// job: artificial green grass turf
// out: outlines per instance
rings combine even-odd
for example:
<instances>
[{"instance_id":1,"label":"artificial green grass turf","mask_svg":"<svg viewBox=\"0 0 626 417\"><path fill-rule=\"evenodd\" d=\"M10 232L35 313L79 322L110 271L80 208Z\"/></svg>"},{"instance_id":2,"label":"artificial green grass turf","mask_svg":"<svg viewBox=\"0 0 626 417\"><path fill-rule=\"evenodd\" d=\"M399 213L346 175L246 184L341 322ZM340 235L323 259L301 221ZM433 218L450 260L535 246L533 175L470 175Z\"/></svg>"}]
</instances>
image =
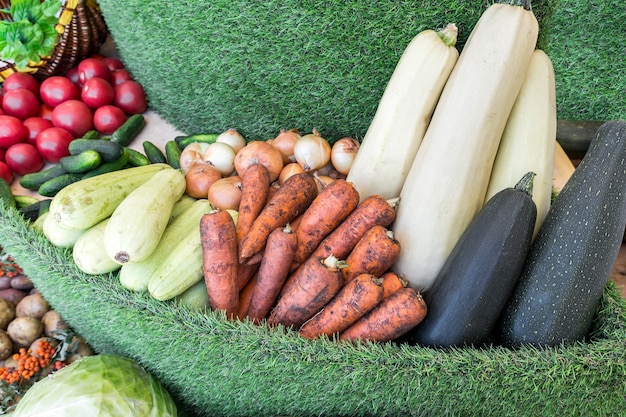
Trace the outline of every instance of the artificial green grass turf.
<instances>
[{"instance_id":1,"label":"artificial green grass turf","mask_svg":"<svg viewBox=\"0 0 626 417\"><path fill-rule=\"evenodd\" d=\"M267 139L279 133L280 129L296 127L306 133L316 128L331 141L343 136L363 137L376 110L379 100L400 56L411 39L424 29L438 29L453 21L459 28L459 47L463 44L481 14L493 2L451 0L398 2L338 1L199 1L171 2L136 0L99 0L103 14L124 61L136 78L145 88L152 108L176 127L189 134L221 131L235 127L249 139ZM541 29L559 0L532 1Z\"/></svg>"},{"instance_id":2,"label":"artificial green grass turf","mask_svg":"<svg viewBox=\"0 0 626 417\"><path fill-rule=\"evenodd\" d=\"M168 389L186 415L209 416L423 416L465 415L486 416L622 415L626 401L626 301L619 296L613 283L608 284L597 313L589 342L545 349L525 348L514 350L499 348L442 350L389 343L354 345L329 341L309 341L281 328L271 329L246 322L232 322L215 313L193 312L169 302L159 302L144 294L131 293L120 286L116 274L89 276L79 271L72 263L71 252L53 247L42 234L30 228L14 209L0 208L0 243L24 270L54 309L100 353L117 353L133 358L157 377Z\"/></svg>"}]
</instances>

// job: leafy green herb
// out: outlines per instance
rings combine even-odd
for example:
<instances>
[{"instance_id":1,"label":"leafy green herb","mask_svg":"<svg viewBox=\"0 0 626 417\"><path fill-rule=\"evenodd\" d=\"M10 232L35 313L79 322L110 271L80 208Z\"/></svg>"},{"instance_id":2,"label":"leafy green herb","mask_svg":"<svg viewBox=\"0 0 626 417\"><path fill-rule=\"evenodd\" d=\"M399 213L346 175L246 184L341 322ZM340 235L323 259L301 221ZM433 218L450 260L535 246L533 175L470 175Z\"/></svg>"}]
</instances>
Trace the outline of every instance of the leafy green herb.
<instances>
[{"instance_id":1,"label":"leafy green herb","mask_svg":"<svg viewBox=\"0 0 626 417\"><path fill-rule=\"evenodd\" d=\"M37 63L41 62L41 56L46 56L51 54L56 44L58 37L55 26L58 21L57 15L62 5L60 0L13 0L10 7L0 10L10 16L9 20L0 21L0 57L5 60L13 61L19 70L24 70L30 61Z\"/></svg>"}]
</instances>

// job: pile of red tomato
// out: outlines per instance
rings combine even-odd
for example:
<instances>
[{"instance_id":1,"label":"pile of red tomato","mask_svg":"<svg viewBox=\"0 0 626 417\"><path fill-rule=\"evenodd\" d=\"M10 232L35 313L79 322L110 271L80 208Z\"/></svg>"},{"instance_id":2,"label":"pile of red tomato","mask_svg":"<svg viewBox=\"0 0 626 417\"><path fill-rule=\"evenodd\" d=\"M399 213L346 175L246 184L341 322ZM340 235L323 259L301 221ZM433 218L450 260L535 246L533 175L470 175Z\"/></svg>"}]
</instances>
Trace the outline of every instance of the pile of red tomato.
<instances>
[{"instance_id":1,"label":"pile of red tomato","mask_svg":"<svg viewBox=\"0 0 626 417\"><path fill-rule=\"evenodd\" d=\"M94 55L83 60L64 75L52 76L45 79L40 83L31 75L26 73L13 73L6 78L2 87L2 104L0 108L0 177L11 183L15 174L23 175L41 170L46 162L55 163L69 154L68 148L71 141L82 136L90 130L95 130L104 135L110 134L122 124L129 115L142 113L148 108L143 87L134 80L119 58Z\"/></svg>"}]
</instances>

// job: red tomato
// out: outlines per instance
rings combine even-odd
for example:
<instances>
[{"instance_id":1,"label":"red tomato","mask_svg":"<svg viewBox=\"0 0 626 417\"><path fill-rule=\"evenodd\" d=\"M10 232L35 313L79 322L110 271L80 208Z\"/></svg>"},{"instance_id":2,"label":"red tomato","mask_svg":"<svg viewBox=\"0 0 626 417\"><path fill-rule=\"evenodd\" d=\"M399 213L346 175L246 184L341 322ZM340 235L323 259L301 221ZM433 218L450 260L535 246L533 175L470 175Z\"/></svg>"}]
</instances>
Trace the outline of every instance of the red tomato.
<instances>
[{"instance_id":1,"label":"red tomato","mask_svg":"<svg viewBox=\"0 0 626 417\"><path fill-rule=\"evenodd\" d=\"M144 90L140 84L133 80L129 80L120 84L115 87L115 97L114 104L122 109L128 114L139 114L144 112L147 107L147 102Z\"/></svg>"},{"instance_id":2,"label":"red tomato","mask_svg":"<svg viewBox=\"0 0 626 417\"><path fill-rule=\"evenodd\" d=\"M43 168L44 162L37 148L29 143L18 143L8 148L6 152L6 163L12 171L19 175L23 175L39 171Z\"/></svg>"},{"instance_id":3,"label":"red tomato","mask_svg":"<svg viewBox=\"0 0 626 417\"><path fill-rule=\"evenodd\" d=\"M112 71L112 79L111 83L114 87L124 82L124 81L133 80L133 78L129 71L124 68Z\"/></svg>"},{"instance_id":4,"label":"red tomato","mask_svg":"<svg viewBox=\"0 0 626 417\"><path fill-rule=\"evenodd\" d=\"M36 95L31 91L25 88L18 88L5 92L2 101L2 106L5 114L11 115L23 120L29 117L35 116L39 114L39 101Z\"/></svg>"},{"instance_id":5,"label":"red tomato","mask_svg":"<svg viewBox=\"0 0 626 417\"><path fill-rule=\"evenodd\" d=\"M81 137L88 131L93 129L93 116L92 111L86 104L79 100L69 100L60 104L53 109L52 116L52 124L56 127L61 127L67 130L76 138Z\"/></svg>"},{"instance_id":6,"label":"red tomato","mask_svg":"<svg viewBox=\"0 0 626 417\"><path fill-rule=\"evenodd\" d=\"M4 92L20 88L24 88L32 92L36 95L40 94L39 93L39 84L35 78L31 74L19 72L16 72L11 74L4 80L3 89Z\"/></svg>"},{"instance_id":7,"label":"red tomato","mask_svg":"<svg viewBox=\"0 0 626 417\"><path fill-rule=\"evenodd\" d=\"M63 128L57 127L51 127L40 132L36 139L36 148L44 159L50 162L56 163L63 157L69 155L69 151L68 148L70 143L74 138L70 132Z\"/></svg>"},{"instance_id":8,"label":"red tomato","mask_svg":"<svg viewBox=\"0 0 626 417\"><path fill-rule=\"evenodd\" d=\"M102 60L109 69L111 71L124 68L124 64L123 63L119 58L111 57L104 57Z\"/></svg>"},{"instance_id":9,"label":"red tomato","mask_svg":"<svg viewBox=\"0 0 626 417\"><path fill-rule=\"evenodd\" d=\"M62 76L54 76L47 78L41 83L40 90L40 96L42 101L49 106L54 107L68 100L80 98L80 92L78 88L69 78Z\"/></svg>"},{"instance_id":10,"label":"red tomato","mask_svg":"<svg viewBox=\"0 0 626 417\"><path fill-rule=\"evenodd\" d=\"M114 87L109 82L102 78L98 77L93 77L85 82L81 91L81 99L89 108L95 109L112 103L115 97Z\"/></svg>"},{"instance_id":11,"label":"red tomato","mask_svg":"<svg viewBox=\"0 0 626 417\"><path fill-rule=\"evenodd\" d=\"M30 117L23 121L23 125L24 124L28 130L29 134L26 140L26 142L36 146L36 138L39 132L53 126L50 120L41 117L35 116L37 117Z\"/></svg>"},{"instance_id":12,"label":"red tomato","mask_svg":"<svg viewBox=\"0 0 626 417\"><path fill-rule=\"evenodd\" d=\"M0 162L4 162L5 160L6 149L4 148L0 148Z\"/></svg>"},{"instance_id":13,"label":"red tomato","mask_svg":"<svg viewBox=\"0 0 626 417\"><path fill-rule=\"evenodd\" d=\"M52 119L52 115L53 107L50 106L44 103L43 102L40 106L40 110L39 117L51 121Z\"/></svg>"},{"instance_id":14,"label":"red tomato","mask_svg":"<svg viewBox=\"0 0 626 417\"><path fill-rule=\"evenodd\" d=\"M111 72L105 63L100 59L91 57L83 60L78 64L78 74L79 80L82 86L88 80L94 77L99 77L109 81L111 80Z\"/></svg>"},{"instance_id":15,"label":"red tomato","mask_svg":"<svg viewBox=\"0 0 626 417\"><path fill-rule=\"evenodd\" d=\"M7 149L14 144L24 142L28 136L28 130L21 120L13 116L7 115L0 115L0 147Z\"/></svg>"},{"instance_id":16,"label":"red tomato","mask_svg":"<svg viewBox=\"0 0 626 417\"><path fill-rule=\"evenodd\" d=\"M80 88L80 81L78 75L78 67L74 66L65 73L65 77L66 77L72 81L76 86Z\"/></svg>"},{"instance_id":17,"label":"red tomato","mask_svg":"<svg viewBox=\"0 0 626 417\"><path fill-rule=\"evenodd\" d=\"M113 105L106 105L101 107L100 107L94 111L94 126L97 131L103 134L107 135L111 134L126 121L126 113L121 109Z\"/></svg>"},{"instance_id":18,"label":"red tomato","mask_svg":"<svg viewBox=\"0 0 626 417\"><path fill-rule=\"evenodd\" d=\"M12 171L11 170L5 162L0 161L0 178L4 179L8 184L11 184L13 180L14 176Z\"/></svg>"}]
</instances>

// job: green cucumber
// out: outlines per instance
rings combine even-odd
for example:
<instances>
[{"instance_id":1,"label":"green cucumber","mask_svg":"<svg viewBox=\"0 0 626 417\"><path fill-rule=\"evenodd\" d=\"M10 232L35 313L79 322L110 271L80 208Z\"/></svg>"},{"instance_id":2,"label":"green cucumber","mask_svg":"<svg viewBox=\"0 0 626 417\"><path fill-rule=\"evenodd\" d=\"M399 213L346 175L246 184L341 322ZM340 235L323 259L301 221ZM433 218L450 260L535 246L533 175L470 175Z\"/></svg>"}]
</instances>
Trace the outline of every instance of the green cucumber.
<instances>
[{"instance_id":1,"label":"green cucumber","mask_svg":"<svg viewBox=\"0 0 626 417\"><path fill-rule=\"evenodd\" d=\"M26 206L19 208L19 211L26 220L33 222L37 220L40 216L48 211L51 200L50 198L41 200L36 199L36 201Z\"/></svg>"},{"instance_id":2,"label":"green cucumber","mask_svg":"<svg viewBox=\"0 0 626 417\"><path fill-rule=\"evenodd\" d=\"M21 178L19 182L22 187L33 191L37 191L42 184L50 180L59 176L67 173L63 167L59 164L55 164L49 168L37 172L26 174Z\"/></svg>"},{"instance_id":3,"label":"green cucumber","mask_svg":"<svg viewBox=\"0 0 626 417\"><path fill-rule=\"evenodd\" d=\"M71 155L61 158L59 162L67 173L83 173L95 168L101 164L102 160L101 154L95 150L87 150L75 155Z\"/></svg>"},{"instance_id":4,"label":"green cucumber","mask_svg":"<svg viewBox=\"0 0 626 417\"><path fill-rule=\"evenodd\" d=\"M110 137L111 142L119 144L123 146L128 146L144 127L145 125L145 117L141 114L134 114L127 119L120 127L116 129Z\"/></svg>"},{"instance_id":5,"label":"green cucumber","mask_svg":"<svg viewBox=\"0 0 626 417\"><path fill-rule=\"evenodd\" d=\"M533 242L519 280L505 308L494 333L494 340L506 346L532 345L555 346L584 340L589 331L600 300L621 246L626 222L626 131L626 120L614 120L602 124L579 165L554 201Z\"/></svg>"},{"instance_id":6,"label":"green cucumber","mask_svg":"<svg viewBox=\"0 0 626 417\"><path fill-rule=\"evenodd\" d=\"M146 156L140 152L134 149L130 148L125 148L128 153L129 157L128 164L131 166L142 166L150 164L150 162Z\"/></svg>"},{"instance_id":7,"label":"green cucumber","mask_svg":"<svg viewBox=\"0 0 626 417\"><path fill-rule=\"evenodd\" d=\"M179 136L175 137L174 139L181 149L183 149L191 143L199 142L202 143L207 143L209 144L214 143L219 135L219 133L209 133L207 134L198 134Z\"/></svg>"},{"instance_id":8,"label":"green cucumber","mask_svg":"<svg viewBox=\"0 0 626 417\"><path fill-rule=\"evenodd\" d=\"M69 185L82 179L82 174L76 173L66 173L59 176L49 180L45 182L39 187L38 192L41 195L47 197L52 197L56 195L60 190Z\"/></svg>"},{"instance_id":9,"label":"green cucumber","mask_svg":"<svg viewBox=\"0 0 626 417\"><path fill-rule=\"evenodd\" d=\"M20 210L31 205L32 204L36 203L39 201L36 197L28 195L14 195L14 198L16 203L16 207L19 211Z\"/></svg>"},{"instance_id":10,"label":"green cucumber","mask_svg":"<svg viewBox=\"0 0 626 417\"><path fill-rule=\"evenodd\" d=\"M165 152L167 163L175 169L180 169L180 158L182 150L178 144L175 140L169 140L165 145Z\"/></svg>"},{"instance_id":11,"label":"green cucumber","mask_svg":"<svg viewBox=\"0 0 626 417\"><path fill-rule=\"evenodd\" d=\"M100 138L100 133L96 130L91 130L87 132L80 138L85 139L89 139L91 140Z\"/></svg>"},{"instance_id":12,"label":"green cucumber","mask_svg":"<svg viewBox=\"0 0 626 417\"><path fill-rule=\"evenodd\" d=\"M10 186L5 180L0 178L0 204L10 207L16 207L16 201Z\"/></svg>"},{"instance_id":13,"label":"green cucumber","mask_svg":"<svg viewBox=\"0 0 626 417\"><path fill-rule=\"evenodd\" d=\"M120 170L124 168L127 164L129 160L129 148L122 147L122 155L117 159L113 161L107 162L101 164L97 167L93 169L82 174L82 179L90 178L96 176L106 173Z\"/></svg>"},{"instance_id":14,"label":"green cucumber","mask_svg":"<svg viewBox=\"0 0 626 417\"><path fill-rule=\"evenodd\" d=\"M101 156L102 162L110 162L118 159L123 153L124 146L113 142L104 140L82 139L74 139L69 146L69 151L70 155L77 155L87 150L96 150Z\"/></svg>"},{"instance_id":15,"label":"green cucumber","mask_svg":"<svg viewBox=\"0 0 626 417\"><path fill-rule=\"evenodd\" d=\"M166 157L162 151L153 143L149 141L143 141L143 147L145 154L150 162L151 163L167 163Z\"/></svg>"}]
</instances>

